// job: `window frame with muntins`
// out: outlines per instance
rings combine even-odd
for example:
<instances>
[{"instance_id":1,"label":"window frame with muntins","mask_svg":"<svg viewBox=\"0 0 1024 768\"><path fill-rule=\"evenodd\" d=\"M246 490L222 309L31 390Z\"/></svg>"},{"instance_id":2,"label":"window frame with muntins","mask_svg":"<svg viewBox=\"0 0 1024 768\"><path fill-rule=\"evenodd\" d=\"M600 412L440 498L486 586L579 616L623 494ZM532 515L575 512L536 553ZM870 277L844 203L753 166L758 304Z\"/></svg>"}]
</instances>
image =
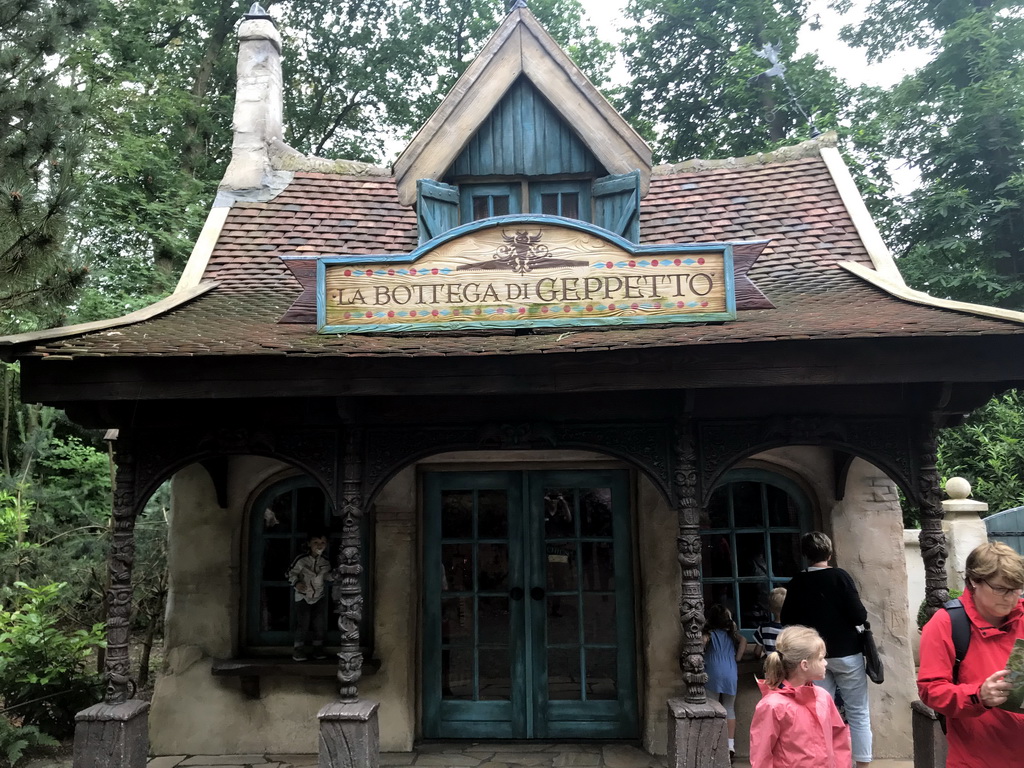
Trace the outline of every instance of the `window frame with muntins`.
<instances>
[{"instance_id":1,"label":"window frame with muntins","mask_svg":"<svg viewBox=\"0 0 1024 768\"><path fill-rule=\"evenodd\" d=\"M702 583L705 600L705 614L714 600L725 603L730 609L742 634L750 641L757 626L772 619L766 603L772 588L785 586L802 567L799 545L800 536L811 529L813 516L810 498L795 481L772 471L752 468L734 470L728 473L716 487L702 516L700 533L702 546ZM757 485L759 501L759 520L749 513L744 520L737 515L736 502L737 490L746 483ZM783 493L793 506L794 522L789 525L772 524L769 495ZM741 565L747 562L741 558L739 550L757 544L756 536L761 536L761 548L764 559L763 573L752 573ZM772 545L772 535L791 535L788 556L782 557ZM722 524L712 527L716 504L721 504L724 498L725 519L718 517ZM729 574L714 573L714 566L729 560ZM753 608L747 608L752 598L751 585L757 590L757 605ZM760 565L755 557L750 564L755 572Z\"/></svg>"},{"instance_id":2,"label":"window frame with muntins","mask_svg":"<svg viewBox=\"0 0 1024 768\"><path fill-rule=\"evenodd\" d=\"M309 528L327 535L329 561L333 570L341 547L342 519L336 515L321 487L309 476L299 475L276 482L259 493L250 508L248 524L247 595L243 620L244 645L247 652L268 656L290 654L293 648L295 627L295 601L286 574L292 562L305 551L309 531L299 528ZM360 624L360 643L366 659L372 657L373 641L372 601L369 594L370 574L372 570L372 527L364 522L361 533L363 615ZM287 630L260 627L263 610L262 597L264 588L283 591L287 589L289 617ZM325 584L324 610L328 612L325 645L329 648L340 646L340 634L332 591L333 583ZM279 573L263 574L267 541L288 541L288 556ZM287 508L288 530L267 531L265 513L276 506L283 515ZM311 514L319 522L314 525L307 514L308 525L301 525L300 502L319 507L318 513Z\"/></svg>"}]
</instances>

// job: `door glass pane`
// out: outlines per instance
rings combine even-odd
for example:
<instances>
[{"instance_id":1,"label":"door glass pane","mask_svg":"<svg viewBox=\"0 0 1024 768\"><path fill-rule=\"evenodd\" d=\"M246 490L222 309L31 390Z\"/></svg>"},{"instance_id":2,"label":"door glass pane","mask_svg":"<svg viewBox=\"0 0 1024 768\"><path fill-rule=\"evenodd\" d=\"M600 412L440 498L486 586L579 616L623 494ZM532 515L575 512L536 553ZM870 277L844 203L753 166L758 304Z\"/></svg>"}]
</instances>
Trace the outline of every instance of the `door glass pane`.
<instances>
[{"instance_id":1,"label":"door glass pane","mask_svg":"<svg viewBox=\"0 0 1024 768\"><path fill-rule=\"evenodd\" d=\"M265 531L277 533L290 533L292 520L291 505L291 494L282 494L275 497L269 506L263 510L263 523Z\"/></svg>"},{"instance_id":2,"label":"door glass pane","mask_svg":"<svg viewBox=\"0 0 1024 768\"><path fill-rule=\"evenodd\" d=\"M611 490L607 488L598 488L581 490L580 499L580 532L583 537L611 537L613 533L612 524Z\"/></svg>"},{"instance_id":3,"label":"door glass pane","mask_svg":"<svg viewBox=\"0 0 1024 768\"><path fill-rule=\"evenodd\" d=\"M474 654L472 649L443 649L441 652L442 698L448 700L470 700L474 699L473 678L473 666Z\"/></svg>"},{"instance_id":4,"label":"door glass pane","mask_svg":"<svg viewBox=\"0 0 1024 768\"><path fill-rule=\"evenodd\" d=\"M615 649L606 649L586 648L586 696L588 700L614 700L618 697L617 684L617 653Z\"/></svg>"},{"instance_id":5,"label":"door glass pane","mask_svg":"<svg viewBox=\"0 0 1024 768\"><path fill-rule=\"evenodd\" d=\"M490 538L507 538L508 532L508 501L507 492L503 490L480 490L478 496L478 536L483 539Z\"/></svg>"},{"instance_id":6,"label":"door glass pane","mask_svg":"<svg viewBox=\"0 0 1024 768\"><path fill-rule=\"evenodd\" d=\"M547 215L559 215L558 195L555 193L545 193L541 195L541 213Z\"/></svg>"},{"instance_id":7,"label":"door glass pane","mask_svg":"<svg viewBox=\"0 0 1024 768\"><path fill-rule=\"evenodd\" d=\"M549 648L547 653L548 667L548 698L552 700L581 700L581 687L579 649L575 648Z\"/></svg>"},{"instance_id":8,"label":"door glass pane","mask_svg":"<svg viewBox=\"0 0 1024 768\"><path fill-rule=\"evenodd\" d=\"M573 510L574 494L572 489L544 489L544 515L545 535L546 539L570 537L575 534L575 527Z\"/></svg>"},{"instance_id":9,"label":"door glass pane","mask_svg":"<svg viewBox=\"0 0 1024 768\"><path fill-rule=\"evenodd\" d=\"M473 644L473 602L471 598L446 598L441 601L442 609L441 639L443 643L466 645Z\"/></svg>"},{"instance_id":10,"label":"door glass pane","mask_svg":"<svg viewBox=\"0 0 1024 768\"><path fill-rule=\"evenodd\" d=\"M582 556L583 590L598 591L614 590L615 586L614 575L614 560L611 542L584 542L581 544Z\"/></svg>"},{"instance_id":11,"label":"door glass pane","mask_svg":"<svg viewBox=\"0 0 1024 768\"><path fill-rule=\"evenodd\" d=\"M262 581L284 581L292 560L291 546L292 542L290 538L270 538L264 540Z\"/></svg>"},{"instance_id":12,"label":"door glass pane","mask_svg":"<svg viewBox=\"0 0 1024 768\"><path fill-rule=\"evenodd\" d=\"M497 216L505 215L509 214L510 210L509 195L496 195L492 197L492 215Z\"/></svg>"},{"instance_id":13,"label":"door glass pane","mask_svg":"<svg viewBox=\"0 0 1024 768\"><path fill-rule=\"evenodd\" d=\"M578 560L575 549L571 542L547 544L545 557L547 576L547 591L554 592L576 591L578 584Z\"/></svg>"},{"instance_id":14,"label":"door glass pane","mask_svg":"<svg viewBox=\"0 0 1024 768\"><path fill-rule=\"evenodd\" d=\"M703 589L703 593L705 604L705 614L712 604L721 604L727 607L734 617L737 615L734 588L734 583L705 583Z\"/></svg>"},{"instance_id":15,"label":"door glass pane","mask_svg":"<svg viewBox=\"0 0 1024 768\"><path fill-rule=\"evenodd\" d=\"M473 588L472 553L472 544L465 543L463 544L442 544L442 563L441 586L443 591L453 591L457 592L468 591Z\"/></svg>"},{"instance_id":16,"label":"door glass pane","mask_svg":"<svg viewBox=\"0 0 1024 768\"><path fill-rule=\"evenodd\" d=\"M765 488L769 523L770 527L799 527L799 511L794 498L783 490L775 486L766 484Z\"/></svg>"},{"instance_id":17,"label":"door glass pane","mask_svg":"<svg viewBox=\"0 0 1024 768\"><path fill-rule=\"evenodd\" d=\"M566 597L556 596L548 596L547 601L548 627L548 642L552 644L573 644L579 642L579 620L578 609L575 596Z\"/></svg>"},{"instance_id":18,"label":"door glass pane","mask_svg":"<svg viewBox=\"0 0 1024 768\"><path fill-rule=\"evenodd\" d=\"M489 217L490 213L489 196L474 196L472 199L472 212L473 220L480 220Z\"/></svg>"},{"instance_id":19,"label":"door glass pane","mask_svg":"<svg viewBox=\"0 0 1024 768\"><path fill-rule=\"evenodd\" d=\"M738 615L734 610L733 615L741 629L754 629L759 625L771 619L771 615L768 606L768 596L770 591L769 582L766 580L761 582L751 583L743 583L739 584L740 608Z\"/></svg>"},{"instance_id":20,"label":"door glass pane","mask_svg":"<svg viewBox=\"0 0 1024 768\"><path fill-rule=\"evenodd\" d=\"M585 642L589 644L595 643L602 644L614 644L617 638L616 615L616 607L614 595L588 593L583 595Z\"/></svg>"},{"instance_id":21,"label":"door glass pane","mask_svg":"<svg viewBox=\"0 0 1024 768\"><path fill-rule=\"evenodd\" d=\"M567 218L571 218L575 219L579 218L579 206L577 193L560 193L560 200L561 204L560 209L560 215Z\"/></svg>"},{"instance_id":22,"label":"door glass pane","mask_svg":"<svg viewBox=\"0 0 1024 768\"><path fill-rule=\"evenodd\" d=\"M702 570L705 578L726 577L733 577L732 553L729 535L724 534L711 534L702 536Z\"/></svg>"},{"instance_id":23,"label":"door glass pane","mask_svg":"<svg viewBox=\"0 0 1024 768\"><path fill-rule=\"evenodd\" d=\"M480 651L480 675L479 696L480 700L511 700L511 682L509 652L507 647L488 647Z\"/></svg>"},{"instance_id":24,"label":"door glass pane","mask_svg":"<svg viewBox=\"0 0 1024 768\"><path fill-rule=\"evenodd\" d=\"M279 587L265 586L261 588L260 617L259 623L260 631L273 632L287 632L290 628L290 617L292 598L292 589L288 586Z\"/></svg>"},{"instance_id":25,"label":"door glass pane","mask_svg":"<svg viewBox=\"0 0 1024 768\"><path fill-rule=\"evenodd\" d=\"M722 487L713 492L706 511L707 517L702 516L701 523L701 527L715 529L730 527L728 506L729 498L729 491L728 487Z\"/></svg>"},{"instance_id":26,"label":"door glass pane","mask_svg":"<svg viewBox=\"0 0 1024 768\"><path fill-rule=\"evenodd\" d=\"M772 575L790 578L797 573L801 562L800 558L799 543L800 533L770 533L772 564Z\"/></svg>"},{"instance_id":27,"label":"door glass pane","mask_svg":"<svg viewBox=\"0 0 1024 768\"><path fill-rule=\"evenodd\" d=\"M481 591L507 591L509 587L508 580L509 563L508 558L508 546L503 543L487 543L478 545L478 586Z\"/></svg>"},{"instance_id":28,"label":"door glass pane","mask_svg":"<svg viewBox=\"0 0 1024 768\"><path fill-rule=\"evenodd\" d=\"M441 529L443 538L468 538L472 536L473 508L473 491L444 491L441 495Z\"/></svg>"},{"instance_id":29,"label":"door glass pane","mask_svg":"<svg viewBox=\"0 0 1024 768\"><path fill-rule=\"evenodd\" d=\"M768 575L764 533L739 533L735 536L737 555L738 576L743 577L761 577L766 578Z\"/></svg>"},{"instance_id":30,"label":"door glass pane","mask_svg":"<svg viewBox=\"0 0 1024 768\"><path fill-rule=\"evenodd\" d=\"M761 484L754 482L739 482L731 484L735 528L764 527L761 493Z\"/></svg>"},{"instance_id":31,"label":"door glass pane","mask_svg":"<svg viewBox=\"0 0 1024 768\"><path fill-rule=\"evenodd\" d=\"M504 644L508 639L510 627L509 622L508 597L481 597L477 599L479 621L478 632L478 641L481 645L492 644Z\"/></svg>"}]
</instances>

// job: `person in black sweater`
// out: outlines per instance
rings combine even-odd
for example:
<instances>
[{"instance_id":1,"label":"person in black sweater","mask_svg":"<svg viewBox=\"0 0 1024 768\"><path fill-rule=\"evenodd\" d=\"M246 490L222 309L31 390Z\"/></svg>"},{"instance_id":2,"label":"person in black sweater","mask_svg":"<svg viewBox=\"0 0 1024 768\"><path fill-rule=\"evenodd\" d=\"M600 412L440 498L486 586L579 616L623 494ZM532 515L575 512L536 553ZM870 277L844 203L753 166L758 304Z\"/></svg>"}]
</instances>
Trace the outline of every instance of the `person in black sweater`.
<instances>
[{"instance_id":1,"label":"person in black sweater","mask_svg":"<svg viewBox=\"0 0 1024 768\"><path fill-rule=\"evenodd\" d=\"M807 569L795 575L787 585L787 595L782 608L781 621L783 625L802 625L814 628L826 642L826 679L815 682L835 697L837 689L841 693L850 727L854 760L859 768L864 768L872 759L872 738L868 702L868 687L860 636L857 627L867 621L867 614L851 576L846 571L827 565L833 554L832 541L822 532L811 532L801 537L801 550L809 565Z\"/></svg>"}]
</instances>

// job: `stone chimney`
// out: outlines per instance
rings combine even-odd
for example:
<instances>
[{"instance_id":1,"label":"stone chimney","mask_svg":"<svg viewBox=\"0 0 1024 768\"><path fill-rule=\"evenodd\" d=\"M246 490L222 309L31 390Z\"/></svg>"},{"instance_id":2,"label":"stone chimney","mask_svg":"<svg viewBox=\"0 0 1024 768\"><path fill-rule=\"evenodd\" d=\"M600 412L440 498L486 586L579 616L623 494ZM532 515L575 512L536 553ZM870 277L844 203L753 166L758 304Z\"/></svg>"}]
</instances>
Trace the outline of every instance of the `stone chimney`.
<instances>
[{"instance_id":1,"label":"stone chimney","mask_svg":"<svg viewBox=\"0 0 1024 768\"><path fill-rule=\"evenodd\" d=\"M232 157L220 186L221 190L233 192L254 191L261 190L273 185L274 172L271 163L272 147L281 145L283 137L283 96L281 63L282 41L274 21L256 1L242 20L238 31L239 45L237 61L237 88L232 127L233 131Z\"/></svg>"}]
</instances>

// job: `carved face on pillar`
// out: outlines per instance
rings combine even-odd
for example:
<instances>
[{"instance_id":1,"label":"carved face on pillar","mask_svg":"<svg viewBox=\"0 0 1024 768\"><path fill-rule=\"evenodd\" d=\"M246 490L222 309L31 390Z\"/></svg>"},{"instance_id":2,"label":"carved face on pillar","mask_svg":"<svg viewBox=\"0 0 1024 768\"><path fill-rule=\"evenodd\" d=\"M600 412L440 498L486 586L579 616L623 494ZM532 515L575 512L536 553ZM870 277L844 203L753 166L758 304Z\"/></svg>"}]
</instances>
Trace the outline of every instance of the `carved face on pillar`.
<instances>
[{"instance_id":1,"label":"carved face on pillar","mask_svg":"<svg viewBox=\"0 0 1024 768\"><path fill-rule=\"evenodd\" d=\"M683 536L678 538L677 542L678 548L678 559L683 568L692 569L699 568L701 552L700 547L700 537Z\"/></svg>"},{"instance_id":2,"label":"carved face on pillar","mask_svg":"<svg viewBox=\"0 0 1024 768\"><path fill-rule=\"evenodd\" d=\"M343 652L339 653L339 666L338 677L344 682L352 682L359 679L361 673L362 663L362 654L358 651L353 652Z\"/></svg>"},{"instance_id":3,"label":"carved face on pillar","mask_svg":"<svg viewBox=\"0 0 1024 768\"><path fill-rule=\"evenodd\" d=\"M362 571L362 567L359 561L359 548L352 546L346 546L341 549L338 560L337 573L340 575L359 575Z\"/></svg>"}]
</instances>

